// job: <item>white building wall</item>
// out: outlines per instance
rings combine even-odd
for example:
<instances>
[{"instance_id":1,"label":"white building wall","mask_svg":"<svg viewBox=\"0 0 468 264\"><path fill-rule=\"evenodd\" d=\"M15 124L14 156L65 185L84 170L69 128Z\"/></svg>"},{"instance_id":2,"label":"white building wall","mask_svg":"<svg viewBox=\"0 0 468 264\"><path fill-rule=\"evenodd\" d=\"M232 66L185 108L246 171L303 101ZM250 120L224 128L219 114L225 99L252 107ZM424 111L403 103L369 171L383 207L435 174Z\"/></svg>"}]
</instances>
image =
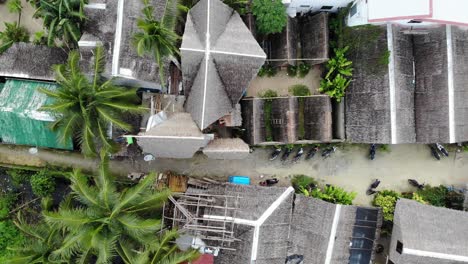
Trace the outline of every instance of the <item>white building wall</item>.
<instances>
[{"instance_id":1,"label":"white building wall","mask_svg":"<svg viewBox=\"0 0 468 264\"><path fill-rule=\"evenodd\" d=\"M295 17L297 13L317 12L321 11L328 12L337 12L339 8L345 7L354 0L282 0L283 4L285 4L287 8L288 16ZM325 7L332 7L330 8L324 8Z\"/></svg>"}]
</instances>

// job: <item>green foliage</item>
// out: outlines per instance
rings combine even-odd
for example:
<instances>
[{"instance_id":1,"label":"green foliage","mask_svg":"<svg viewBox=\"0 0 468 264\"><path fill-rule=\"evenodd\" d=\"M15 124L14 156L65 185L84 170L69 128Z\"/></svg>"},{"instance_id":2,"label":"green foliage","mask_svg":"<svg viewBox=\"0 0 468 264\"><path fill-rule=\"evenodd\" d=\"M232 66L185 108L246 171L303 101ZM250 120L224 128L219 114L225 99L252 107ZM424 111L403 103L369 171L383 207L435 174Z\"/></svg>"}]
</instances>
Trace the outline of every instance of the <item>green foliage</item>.
<instances>
[{"instance_id":1,"label":"green foliage","mask_svg":"<svg viewBox=\"0 0 468 264\"><path fill-rule=\"evenodd\" d=\"M236 11L241 15L245 15L247 12L247 6L249 2L248 0L223 0L224 3L235 10Z\"/></svg>"},{"instance_id":2,"label":"green foliage","mask_svg":"<svg viewBox=\"0 0 468 264\"><path fill-rule=\"evenodd\" d=\"M282 32L287 23L287 17L286 8L280 0L253 0L252 5L252 13L256 19L256 23L258 32L265 35L271 34L278 33Z\"/></svg>"},{"instance_id":3,"label":"green foliage","mask_svg":"<svg viewBox=\"0 0 468 264\"><path fill-rule=\"evenodd\" d=\"M300 63L298 66L297 74L299 78L304 78L309 72L311 68L310 64L306 63Z\"/></svg>"},{"instance_id":4,"label":"green foliage","mask_svg":"<svg viewBox=\"0 0 468 264\"><path fill-rule=\"evenodd\" d=\"M381 146L380 144L379 150L382 152L387 152L387 153L391 152L390 146L387 144L382 144Z\"/></svg>"},{"instance_id":5,"label":"green foliage","mask_svg":"<svg viewBox=\"0 0 468 264\"><path fill-rule=\"evenodd\" d=\"M0 54L4 52L14 44L14 43L19 42L29 42L29 34L27 30L22 26L21 26L16 22L11 23L5 22L4 24L6 29L2 32L0 32Z\"/></svg>"},{"instance_id":6,"label":"green foliage","mask_svg":"<svg viewBox=\"0 0 468 264\"><path fill-rule=\"evenodd\" d=\"M331 185L326 185L323 189L319 188L312 189L311 191L301 188L302 193L306 196L312 197L336 204L351 205L353 201L357 194L354 192L347 192L342 188Z\"/></svg>"},{"instance_id":7,"label":"green foliage","mask_svg":"<svg viewBox=\"0 0 468 264\"><path fill-rule=\"evenodd\" d=\"M272 118L272 101L271 99L267 99L264 103L264 107L263 111L264 117L265 126L266 134L266 141L273 141L273 134L271 116ZM266 98L278 97L276 92L271 90L266 90L261 97Z\"/></svg>"},{"instance_id":8,"label":"green foliage","mask_svg":"<svg viewBox=\"0 0 468 264\"><path fill-rule=\"evenodd\" d=\"M18 246L22 244L24 240L24 237L16 227L13 223L12 221L8 220L4 221L0 221L0 261L1 263L5 263L5 258L11 255L11 253L8 249L7 247L14 247ZM27 262L22 262L25 263Z\"/></svg>"},{"instance_id":9,"label":"green foliage","mask_svg":"<svg viewBox=\"0 0 468 264\"><path fill-rule=\"evenodd\" d=\"M164 73L165 65L164 60L180 54L177 45L180 38L175 32L175 28L179 10L173 0L168 0L168 2L165 6L164 14L160 20L157 19L155 15L155 9L148 0L142 0L145 6L142 10L142 17L137 19L137 26L140 31L133 35L133 43L139 56L149 55L155 59L159 67L159 75L162 86L166 84Z\"/></svg>"},{"instance_id":10,"label":"green foliage","mask_svg":"<svg viewBox=\"0 0 468 264\"><path fill-rule=\"evenodd\" d=\"M292 85L294 86L289 87L289 93L290 93L294 96L310 96L311 94L310 90L306 85L298 84L296 85Z\"/></svg>"},{"instance_id":11,"label":"green foliage","mask_svg":"<svg viewBox=\"0 0 468 264\"><path fill-rule=\"evenodd\" d=\"M51 195L55 190L55 178L50 174L49 174L47 170L41 170L32 176L30 182L32 189L33 193L38 196L41 197L45 197Z\"/></svg>"},{"instance_id":12,"label":"green foliage","mask_svg":"<svg viewBox=\"0 0 468 264\"><path fill-rule=\"evenodd\" d=\"M383 52L379 58L378 62L381 66L385 66L389 64L390 55L390 51L388 50L387 49L384 53Z\"/></svg>"},{"instance_id":13,"label":"green foliage","mask_svg":"<svg viewBox=\"0 0 468 264\"><path fill-rule=\"evenodd\" d=\"M51 91L43 88L38 89L43 93L55 99L52 104L42 107L41 110L49 111L56 115L56 120L52 125L52 130L59 132L59 140L64 143L71 138L76 138L80 143L82 152L87 156L95 156L98 152L95 146L100 146L108 152L113 152L117 151L117 145L107 137L107 131L110 124L129 132L133 128L122 120L122 115L129 113L133 114L142 112L144 109L137 105L139 100L136 94L136 89L130 89L114 85L112 80L105 81L101 75L105 64L105 54L102 47L97 47L94 53L93 75L90 80L86 74L81 71L79 63L80 55L78 51L73 51L69 53L68 62L62 65L55 65L54 67L57 83L61 86L55 91Z\"/></svg>"},{"instance_id":14,"label":"green foliage","mask_svg":"<svg viewBox=\"0 0 468 264\"><path fill-rule=\"evenodd\" d=\"M287 75L290 77L296 77L298 69L298 67L294 65L288 65L287 68Z\"/></svg>"},{"instance_id":15,"label":"green foliage","mask_svg":"<svg viewBox=\"0 0 468 264\"><path fill-rule=\"evenodd\" d=\"M0 220L3 220L9 217L10 210L11 210L17 199L17 195L13 193L5 193L7 194L2 194L0 197Z\"/></svg>"},{"instance_id":16,"label":"green foliage","mask_svg":"<svg viewBox=\"0 0 468 264\"><path fill-rule=\"evenodd\" d=\"M445 207L446 203L446 197L448 193L448 189L444 186L441 185L437 187L433 187L429 185L426 185L423 190L418 190L416 193L416 197L420 197L420 200L424 201L431 205L441 207ZM414 195L413 198L414 200Z\"/></svg>"},{"instance_id":17,"label":"green foliage","mask_svg":"<svg viewBox=\"0 0 468 264\"><path fill-rule=\"evenodd\" d=\"M23 7L21 1L22 0L8 0L7 4L7 8L10 13L17 13L17 14L21 13Z\"/></svg>"},{"instance_id":18,"label":"green foliage","mask_svg":"<svg viewBox=\"0 0 468 264\"><path fill-rule=\"evenodd\" d=\"M271 98L278 97L278 95L276 91L269 89L263 92L264 93L259 93L259 97L264 98Z\"/></svg>"},{"instance_id":19,"label":"green foliage","mask_svg":"<svg viewBox=\"0 0 468 264\"><path fill-rule=\"evenodd\" d=\"M108 156L102 151L101 156L102 163L97 176L89 178L76 169L70 176L72 193L77 203L72 203L70 199L63 201L57 211L43 211L45 222L56 230L64 230L64 242L50 254L53 259L68 259L72 257L79 257L83 263L90 263L93 258L97 259L96 263L111 263L116 254L123 254L140 251L144 248L149 247L157 250L150 250L149 256L157 255L158 250L166 250L167 246L163 249L154 234L161 229L161 222L156 213L160 210L170 193L167 189L156 191L152 189L156 176L153 172L134 186L126 187L116 185L115 177L109 173ZM165 252L173 257L178 254L172 246ZM119 250L120 245L130 250Z\"/></svg>"},{"instance_id":20,"label":"green foliage","mask_svg":"<svg viewBox=\"0 0 468 264\"><path fill-rule=\"evenodd\" d=\"M385 33L385 31L382 27L368 24L369 25L364 25L352 27L347 27L343 28L342 37L344 42L349 48L351 52L358 50L365 50L369 49L374 45L381 35ZM383 53L390 52L387 50L382 50Z\"/></svg>"},{"instance_id":21,"label":"green foliage","mask_svg":"<svg viewBox=\"0 0 468 264\"><path fill-rule=\"evenodd\" d=\"M345 22L345 20L348 14L351 7L352 3L351 4L344 8L340 8L337 13L332 15L329 20L330 38L330 48L335 49L339 49L344 47L344 31L346 27Z\"/></svg>"},{"instance_id":22,"label":"green foliage","mask_svg":"<svg viewBox=\"0 0 468 264\"><path fill-rule=\"evenodd\" d=\"M270 64L265 64L267 65L263 65L259 71L258 74L259 77L265 77L263 76L271 77L275 76L277 72L277 69L273 66Z\"/></svg>"},{"instance_id":23,"label":"green foliage","mask_svg":"<svg viewBox=\"0 0 468 264\"><path fill-rule=\"evenodd\" d=\"M350 85L353 70L352 66L352 62L345 57L348 47L341 49L335 49L335 57L328 61L326 67L328 71L324 79L321 80L319 91L327 94L331 97L336 99L340 103L341 99L345 94L345 89Z\"/></svg>"},{"instance_id":24,"label":"green foliage","mask_svg":"<svg viewBox=\"0 0 468 264\"><path fill-rule=\"evenodd\" d=\"M47 43L47 37L44 31L39 31L34 34L34 35L33 43L36 45L46 45Z\"/></svg>"},{"instance_id":25,"label":"green foliage","mask_svg":"<svg viewBox=\"0 0 468 264\"><path fill-rule=\"evenodd\" d=\"M312 188L318 185L318 183L314 178L304 175L294 175L292 179L291 178L291 183L293 187L296 191L296 193L302 193L301 189L305 189L311 192Z\"/></svg>"},{"instance_id":26,"label":"green foliage","mask_svg":"<svg viewBox=\"0 0 468 264\"><path fill-rule=\"evenodd\" d=\"M7 174L11 177L12 181L15 186L18 186L25 183L29 180L33 173L33 172L27 170L15 169L9 169L8 171L7 169Z\"/></svg>"},{"instance_id":27,"label":"green foliage","mask_svg":"<svg viewBox=\"0 0 468 264\"><path fill-rule=\"evenodd\" d=\"M55 46L57 42L62 42L70 48L76 48L81 37L82 33L82 27L86 19L84 12L84 7L88 2L88 0L40 0L40 5L36 12L37 16L43 19L44 26L47 30L47 37L48 35L47 44L50 46Z\"/></svg>"},{"instance_id":28,"label":"green foliage","mask_svg":"<svg viewBox=\"0 0 468 264\"><path fill-rule=\"evenodd\" d=\"M376 194L372 203L374 206L381 207L383 214L384 220L388 221L393 222L395 208L397 200L402 196L398 193L394 191L388 190L383 190L385 191L381 191Z\"/></svg>"}]
</instances>

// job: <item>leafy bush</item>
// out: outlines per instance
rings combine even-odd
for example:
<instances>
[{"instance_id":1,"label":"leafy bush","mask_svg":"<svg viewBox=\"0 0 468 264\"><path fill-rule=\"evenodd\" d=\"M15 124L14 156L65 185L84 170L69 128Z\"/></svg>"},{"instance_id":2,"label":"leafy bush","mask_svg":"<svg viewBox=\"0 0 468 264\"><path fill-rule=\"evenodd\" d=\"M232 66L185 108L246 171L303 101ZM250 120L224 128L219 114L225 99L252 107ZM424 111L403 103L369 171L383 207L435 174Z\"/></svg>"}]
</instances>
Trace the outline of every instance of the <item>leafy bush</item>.
<instances>
[{"instance_id":1,"label":"leafy bush","mask_svg":"<svg viewBox=\"0 0 468 264\"><path fill-rule=\"evenodd\" d=\"M265 77L263 76L271 77L275 76L277 72L277 69L273 66L269 64L266 64L261 67L257 75L260 77Z\"/></svg>"},{"instance_id":2,"label":"leafy bush","mask_svg":"<svg viewBox=\"0 0 468 264\"><path fill-rule=\"evenodd\" d=\"M290 77L295 77L297 74L297 70L298 70L297 66L293 65L288 65L287 68L287 75Z\"/></svg>"},{"instance_id":3,"label":"leafy bush","mask_svg":"<svg viewBox=\"0 0 468 264\"><path fill-rule=\"evenodd\" d=\"M328 71L324 79L321 80L319 91L327 94L331 97L336 99L340 103L341 99L345 94L345 89L350 85L353 70L352 66L352 62L345 57L348 47L341 49L335 49L335 57L328 61L326 67Z\"/></svg>"},{"instance_id":4,"label":"leafy bush","mask_svg":"<svg viewBox=\"0 0 468 264\"><path fill-rule=\"evenodd\" d=\"M306 85L298 84L296 85L292 85L294 86L289 87L289 91L292 95L297 96L307 96L311 95L311 93L309 89Z\"/></svg>"},{"instance_id":5,"label":"leafy bush","mask_svg":"<svg viewBox=\"0 0 468 264\"><path fill-rule=\"evenodd\" d=\"M287 17L286 8L280 0L253 0L252 7L252 13L256 19L256 23L258 32L265 35L271 34L278 33L282 32L287 23Z\"/></svg>"},{"instance_id":6,"label":"leafy bush","mask_svg":"<svg viewBox=\"0 0 468 264\"><path fill-rule=\"evenodd\" d=\"M384 220L393 222L396 203L398 199L402 196L398 193L394 191L389 190L386 190L379 192L376 194L372 203L374 206L381 207L383 214Z\"/></svg>"},{"instance_id":7,"label":"leafy bush","mask_svg":"<svg viewBox=\"0 0 468 264\"><path fill-rule=\"evenodd\" d=\"M316 188L309 191L303 188L301 188L302 193L306 196L313 197L319 199L336 204L351 205L353 201L357 194L354 192L347 192L342 188L331 185L326 185L324 189Z\"/></svg>"},{"instance_id":8,"label":"leafy bush","mask_svg":"<svg viewBox=\"0 0 468 264\"><path fill-rule=\"evenodd\" d=\"M430 185L426 185L423 190L418 190L416 193L417 197L431 205L441 207L445 207L446 205L446 197L448 193L448 189L444 186L441 185L437 187L431 187Z\"/></svg>"},{"instance_id":9,"label":"leafy bush","mask_svg":"<svg viewBox=\"0 0 468 264\"><path fill-rule=\"evenodd\" d=\"M15 203L17 198L16 194L12 193L8 193L0 196L0 220L7 218L8 218L8 215L11 209Z\"/></svg>"},{"instance_id":10,"label":"leafy bush","mask_svg":"<svg viewBox=\"0 0 468 264\"><path fill-rule=\"evenodd\" d=\"M391 151L389 145L387 144L383 144L381 145L380 145L379 149L381 152L385 152L389 153Z\"/></svg>"},{"instance_id":11,"label":"leafy bush","mask_svg":"<svg viewBox=\"0 0 468 264\"><path fill-rule=\"evenodd\" d=\"M30 178L33 173L31 171L18 169L9 169L8 171L7 169L7 174L11 177L12 181L15 186L18 186L27 182Z\"/></svg>"},{"instance_id":12,"label":"leafy bush","mask_svg":"<svg viewBox=\"0 0 468 264\"><path fill-rule=\"evenodd\" d=\"M298 77L303 78L308 74L311 68L311 66L309 64L305 63L300 63L298 66L297 73Z\"/></svg>"},{"instance_id":13,"label":"leafy bush","mask_svg":"<svg viewBox=\"0 0 468 264\"><path fill-rule=\"evenodd\" d=\"M271 98L278 97L278 95L276 91L269 89L263 92L264 93L259 93L259 97L264 98Z\"/></svg>"},{"instance_id":14,"label":"leafy bush","mask_svg":"<svg viewBox=\"0 0 468 264\"><path fill-rule=\"evenodd\" d=\"M291 183L293 187L296 191L296 193L302 193L301 188L305 189L310 191L317 186L318 182L313 178L305 175L294 175L291 181Z\"/></svg>"},{"instance_id":15,"label":"leafy bush","mask_svg":"<svg viewBox=\"0 0 468 264\"><path fill-rule=\"evenodd\" d=\"M11 253L7 250L7 247L12 247L20 245L24 240L24 238L12 221L8 220L6 221L0 221L0 261L4 262L3 261L2 259L6 256L7 256Z\"/></svg>"},{"instance_id":16,"label":"leafy bush","mask_svg":"<svg viewBox=\"0 0 468 264\"><path fill-rule=\"evenodd\" d=\"M49 196L51 194L55 191L55 178L46 170L42 170L32 176L30 181L33 193L38 196L43 197Z\"/></svg>"}]
</instances>

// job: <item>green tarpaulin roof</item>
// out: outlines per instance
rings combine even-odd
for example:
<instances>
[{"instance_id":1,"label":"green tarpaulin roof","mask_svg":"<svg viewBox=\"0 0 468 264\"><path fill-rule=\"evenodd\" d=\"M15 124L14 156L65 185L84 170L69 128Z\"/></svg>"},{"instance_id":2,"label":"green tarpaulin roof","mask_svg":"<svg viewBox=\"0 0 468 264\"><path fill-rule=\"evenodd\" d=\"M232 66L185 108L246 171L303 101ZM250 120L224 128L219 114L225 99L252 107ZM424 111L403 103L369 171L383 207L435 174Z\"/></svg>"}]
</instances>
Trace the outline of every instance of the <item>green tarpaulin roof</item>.
<instances>
[{"instance_id":1,"label":"green tarpaulin roof","mask_svg":"<svg viewBox=\"0 0 468 264\"><path fill-rule=\"evenodd\" d=\"M51 131L49 127L50 123L54 121L54 117L47 112L39 111L39 108L52 102L52 99L41 93L37 89L41 87L52 90L57 88L56 84L44 82L8 79L4 85L0 84L0 137L3 142L12 144L64 149L73 149L71 139L65 144L58 143L57 134Z\"/></svg>"}]
</instances>

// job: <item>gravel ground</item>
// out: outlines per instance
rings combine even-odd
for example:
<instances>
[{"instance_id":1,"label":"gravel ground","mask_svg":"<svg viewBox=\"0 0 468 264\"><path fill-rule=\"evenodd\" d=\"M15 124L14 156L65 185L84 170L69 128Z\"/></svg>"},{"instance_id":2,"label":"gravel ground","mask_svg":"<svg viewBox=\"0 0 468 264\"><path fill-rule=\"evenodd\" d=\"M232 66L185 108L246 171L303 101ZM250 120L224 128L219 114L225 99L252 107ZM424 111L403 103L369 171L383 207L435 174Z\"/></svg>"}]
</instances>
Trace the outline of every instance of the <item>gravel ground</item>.
<instances>
[{"instance_id":1,"label":"gravel ground","mask_svg":"<svg viewBox=\"0 0 468 264\"><path fill-rule=\"evenodd\" d=\"M315 178L324 183L331 183L342 187L349 191L355 191L358 195L355 201L356 204L368 205L373 197L366 196L365 191L373 179L379 178L382 182L378 189L391 189L399 191L407 191L411 189L406 180L412 178L424 183L434 185L444 184L459 187L464 187L468 181L466 173L468 169L468 153L463 152L459 153L451 152L449 157L438 161L431 157L428 146L422 145L400 145L392 146L389 153L377 153L376 159L372 161L367 158L368 151L367 146L355 145L343 145L327 160L317 156L308 161L302 160L295 164L288 163L283 164L279 159L271 162L268 158L272 149L256 149L248 159L231 161L221 160L211 160L200 154L191 159L182 160L168 159L159 159L149 162L145 162L141 159L135 160L111 161L111 168L113 172L123 176L130 172L164 171L169 170L195 176L207 176L224 182L229 175L250 175L254 185L266 177L276 177L280 179L280 185L288 185L291 176L297 174L304 174ZM89 159L83 159L80 154L51 150L40 150L38 154L34 156L28 153L28 148L16 146L0 145L0 164L18 164L36 166L47 164L80 168L87 170L97 169L98 161Z\"/></svg>"}]
</instances>

